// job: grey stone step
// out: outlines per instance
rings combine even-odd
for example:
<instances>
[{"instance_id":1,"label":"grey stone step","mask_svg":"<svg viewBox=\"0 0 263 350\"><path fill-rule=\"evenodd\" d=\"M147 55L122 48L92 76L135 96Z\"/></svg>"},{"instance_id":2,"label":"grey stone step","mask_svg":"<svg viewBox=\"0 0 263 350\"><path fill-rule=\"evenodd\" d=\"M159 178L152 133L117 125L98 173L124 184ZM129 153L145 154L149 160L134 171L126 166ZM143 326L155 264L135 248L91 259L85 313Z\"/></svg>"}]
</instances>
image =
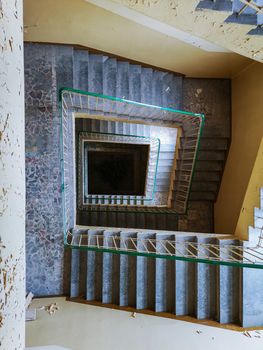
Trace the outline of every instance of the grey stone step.
<instances>
[{"instance_id":1,"label":"grey stone step","mask_svg":"<svg viewBox=\"0 0 263 350\"><path fill-rule=\"evenodd\" d=\"M190 195L189 199L193 201L216 201L217 195L215 192L208 192L202 191L204 192L197 191L195 192L191 192Z\"/></svg>"},{"instance_id":2,"label":"grey stone step","mask_svg":"<svg viewBox=\"0 0 263 350\"><path fill-rule=\"evenodd\" d=\"M213 192L205 191L191 191L190 193L189 200L192 201L210 201L214 202L215 201L217 197L217 193ZM177 194L184 195L185 195L185 191L181 191L176 189L177 190L173 190L172 195L172 200L175 200Z\"/></svg>"},{"instance_id":3,"label":"grey stone step","mask_svg":"<svg viewBox=\"0 0 263 350\"><path fill-rule=\"evenodd\" d=\"M137 213L136 216L136 225L137 223L136 227L140 229L145 228L146 228L145 218L145 214L143 213Z\"/></svg>"},{"instance_id":4,"label":"grey stone step","mask_svg":"<svg viewBox=\"0 0 263 350\"><path fill-rule=\"evenodd\" d=\"M260 237L262 237L262 232L263 234L262 227L260 228L249 226L248 229L248 239L251 247L252 245L253 247L257 245L259 241Z\"/></svg>"},{"instance_id":5,"label":"grey stone step","mask_svg":"<svg viewBox=\"0 0 263 350\"><path fill-rule=\"evenodd\" d=\"M140 102L141 100L141 69L142 69L140 65L134 65L130 64L129 69L129 98L130 100Z\"/></svg>"},{"instance_id":6,"label":"grey stone step","mask_svg":"<svg viewBox=\"0 0 263 350\"><path fill-rule=\"evenodd\" d=\"M124 99L129 99L129 63L127 62L122 62L118 61L117 64L117 78L116 85L117 83L116 90L116 97ZM125 111L123 106L118 104L117 107L117 113L121 114L125 114Z\"/></svg>"},{"instance_id":7,"label":"grey stone step","mask_svg":"<svg viewBox=\"0 0 263 350\"><path fill-rule=\"evenodd\" d=\"M120 274L120 256L117 254L103 253L103 257L102 288L102 303L108 303L117 304L117 306L119 302L119 298L120 290L119 292L120 280L119 282ZM108 247L112 247L112 242L106 238L113 236L119 236L120 234L119 230L114 231L113 229L109 231L103 231L104 241L104 245ZM118 245L118 240L117 243Z\"/></svg>"},{"instance_id":8,"label":"grey stone step","mask_svg":"<svg viewBox=\"0 0 263 350\"><path fill-rule=\"evenodd\" d=\"M221 180L221 172L217 171L213 172L211 171L207 172L203 171L195 171L193 177L193 181L199 182L203 181L220 182Z\"/></svg>"},{"instance_id":9,"label":"grey stone step","mask_svg":"<svg viewBox=\"0 0 263 350\"><path fill-rule=\"evenodd\" d=\"M163 213L164 214L158 214L156 220L155 224L155 228L158 230L163 230L167 228L167 215Z\"/></svg>"},{"instance_id":10,"label":"grey stone step","mask_svg":"<svg viewBox=\"0 0 263 350\"><path fill-rule=\"evenodd\" d=\"M229 145L229 139L227 138L217 137L219 138L214 138L204 137L202 136L200 141L199 148L200 152L202 150L211 150L213 151L218 150L225 151L228 149ZM182 147L186 141L184 137L181 137L180 142Z\"/></svg>"},{"instance_id":11,"label":"grey stone step","mask_svg":"<svg viewBox=\"0 0 263 350\"><path fill-rule=\"evenodd\" d=\"M109 226L108 222L109 222L110 213L106 212L99 212L98 220L99 220L95 226L100 226L105 227Z\"/></svg>"},{"instance_id":12,"label":"grey stone step","mask_svg":"<svg viewBox=\"0 0 263 350\"><path fill-rule=\"evenodd\" d=\"M174 159L174 152L164 152L161 150L160 149L159 157L159 161L171 160L173 163Z\"/></svg>"},{"instance_id":13,"label":"grey stone step","mask_svg":"<svg viewBox=\"0 0 263 350\"><path fill-rule=\"evenodd\" d=\"M153 104L152 86L152 82L153 70L150 68L146 68L142 67L141 72L141 102L147 104Z\"/></svg>"},{"instance_id":14,"label":"grey stone step","mask_svg":"<svg viewBox=\"0 0 263 350\"><path fill-rule=\"evenodd\" d=\"M70 291L70 297L77 297L81 294L79 293L80 273L80 251L76 249L73 249L71 252L71 272Z\"/></svg>"},{"instance_id":15,"label":"grey stone step","mask_svg":"<svg viewBox=\"0 0 263 350\"><path fill-rule=\"evenodd\" d=\"M159 106L163 106L163 97L164 93L163 80L165 73L163 72L154 70L152 80L153 78L152 84L152 88L153 104Z\"/></svg>"},{"instance_id":16,"label":"grey stone step","mask_svg":"<svg viewBox=\"0 0 263 350\"><path fill-rule=\"evenodd\" d=\"M172 168L172 162L170 162L170 165L164 164L159 164L158 167L157 171L157 175L158 177L160 173L167 173L171 172Z\"/></svg>"},{"instance_id":17,"label":"grey stone step","mask_svg":"<svg viewBox=\"0 0 263 350\"><path fill-rule=\"evenodd\" d=\"M254 208L254 228L261 229L263 229L263 217L262 215L263 211L258 209L259 208Z\"/></svg>"},{"instance_id":18,"label":"grey stone step","mask_svg":"<svg viewBox=\"0 0 263 350\"><path fill-rule=\"evenodd\" d=\"M225 151L219 150L199 150L197 156L197 160L202 161L223 161L225 158ZM193 155L192 151L189 151L188 150L189 154L181 149L179 151L179 159L182 159L183 154L185 154L185 158L189 158L192 159Z\"/></svg>"},{"instance_id":19,"label":"grey stone step","mask_svg":"<svg viewBox=\"0 0 263 350\"><path fill-rule=\"evenodd\" d=\"M120 295L119 306L129 306L136 307L136 256L120 255ZM137 237L136 231L130 232L120 232L120 236L123 237L127 236L135 238ZM135 248L133 247L127 247L130 248Z\"/></svg>"},{"instance_id":20,"label":"grey stone step","mask_svg":"<svg viewBox=\"0 0 263 350\"><path fill-rule=\"evenodd\" d=\"M218 182L212 181L197 181L193 180L192 183L191 192L211 192L215 192L216 193L218 189ZM177 189L178 188L177 186L179 185L177 180L175 182L174 180L174 185ZM186 182L181 182L181 184L187 186L188 183Z\"/></svg>"},{"instance_id":21,"label":"grey stone step","mask_svg":"<svg viewBox=\"0 0 263 350\"><path fill-rule=\"evenodd\" d=\"M174 153L175 150L175 146L177 145L173 144L163 144L163 142L160 146L160 153L163 152L170 152Z\"/></svg>"},{"instance_id":22,"label":"grey stone step","mask_svg":"<svg viewBox=\"0 0 263 350\"><path fill-rule=\"evenodd\" d=\"M237 323L239 319L239 311L240 289L240 280L239 271L236 267L222 266L218 266L218 306L217 319L220 323L224 324L231 323ZM222 247L226 245L234 245L239 244L237 240L222 239L218 240L218 244ZM220 256L224 259L230 258L221 248L220 252Z\"/></svg>"},{"instance_id":23,"label":"grey stone step","mask_svg":"<svg viewBox=\"0 0 263 350\"><path fill-rule=\"evenodd\" d=\"M115 212L110 212L112 213L108 213L108 226L111 227L118 227L117 222L117 213Z\"/></svg>"},{"instance_id":24,"label":"grey stone step","mask_svg":"<svg viewBox=\"0 0 263 350\"><path fill-rule=\"evenodd\" d=\"M183 78L175 75L171 73L166 73L163 77L162 83L163 87L163 107L166 107L176 109L181 109L182 107L182 88Z\"/></svg>"},{"instance_id":25,"label":"grey stone step","mask_svg":"<svg viewBox=\"0 0 263 350\"><path fill-rule=\"evenodd\" d=\"M110 96L116 96L116 85L117 65L117 60L114 58L109 58L103 62L103 94ZM109 100L108 105L108 110L109 112L114 108L112 103Z\"/></svg>"},{"instance_id":26,"label":"grey stone step","mask_svg":"<svg viewBox=\"0 0 263 350\"><path fill-rule=\"evenodd\" d=\"M202 263L197 263L196 266L196 319L216 319L216 310L217 300L216 295L217 289L216 266ZM197 238L198 243L211 244L209 243L215 244L216 240L212 238ZM198 257L202 258L204 253L212 258L214 256L212 252L208 252L205 248L201 249L199 247L198 252Z\"/></svg>"},{"instance_id":27,"label":"grey stone step","mask_svg":"<svg viewBox=\"0 0 263 350\"><path fill-rule=\"evenodd\" d=\"M88 86L89 78L89 54L87 50L79 50L75 49L74 51L73 62L74 60L73 69L73 75L74 79L73 84L74 88L79 89L84 91L88 91L89 89L89 84Z\"/></svg>"},{"instance_id":28,"label":"grey stone step","mask_svg":"<svg viewBox=\"0 0 263 350\"><path fill-rule=\"evenodd\" d=\"M198 4L196 8L196 10L201 10L206 9L218 11L229 12L232 10L233 3L232 0L216 0L212 1L208 0L201 0Z\"/></svg>"},{"instance_id":29,"label":"grey stone step","mask_svg":"<svg viewBox=\"0 0 263 350\"><path fill-rule=\"evenodd\" d=\"M200 160L213 160L224 161L225 159L225 151L217 150L210 150L208 151L204 150L200 150L198 153L197 159Z\"/></svg>"},{"instance_id":30,"label":"grey stone step","mask_svg":"<svg viewBox=\"0 0 263 350\"><path fill-rule=\"evenodd\" d=\"M118 212L116 215L116 227L127 227L125 226L126 224L126 213Z\"/></svg>"},{"instance_id":31,"label":"grey stone step","mask_svg":"<svg viewBox=\"0 0 263 350\"><path fill-rule=\"evenodd\" d=\"M211 161L213 160L207 161L199 160L196 165L195 171L222 171L223 169L224 162L222 161Z\"/></svg>"},{"instance_id":32,"label":"grey stone step","mask_svg":"<svg viewBox=\"0 0 263 350\"><path fill-rule=\"evenodd\" d=\"M240 315L240 322L242 327L251 327L262 326L263 322L263 295L262 291L263 287L263 269L242 268L240 271L240 282L241 286L242 294L239 305L241 310Z\"/></svg>"},{"instance_id":33,"label":"grey stone step","mask_svg":"<svg viewBox=\"0 0 263 350\"><path fill-rule=\"evenodd\" d=\"M228 149L229 145L229 139L227 138L208 138L202 137L200 141L200 150L222 150L226 151Z\"/></svg>"},{"instance_id":34,"label":"grey stone step","mask_svg":"<svg viewBox=\"0 0 263 350\"><path fill-rule=\"evenodd\" d=\"M88 91L96 93L103 93L103 56L101 55L93 54L89 54L89 64L88 85Z\"/></svg>"},{"instance_id":35,"label":"grey stone step","mask_svg":"<svg viewBox=\"0 0 263 350\"><path fill-rule=\"evenodd\" d=\"M161 153L160 156L159 161L158 163L160 167L172 167L174 162L173 158L171 159L166 159L161 157Z\"/></svg>"},{"instance_id":36,"label":"grey stone step","mask_svg":"<svg viewBox=\"0 0 263 350\"><path fill-rule=\"evenodd\" d=\"M146 228L149 229L155 229L156 225L156 220L158 220L158 216L157 218L156 214L152 213L147 213L145 214Z\"/></svg>"},{"instance_id":37,"label":"grey stone step","mask_svg":"<svg viewBox=\"0 0 263 350\"><path fill-rule=\"evenodd\" d=\"M155 263L154 259L150 259L146 257L137 256L136 261L136 309L149 309L154 310L155 300ZM138 249L141 251L146 251L146 248L150 251L154 252L155 251L150 244L146 247L138 240ZM139 233L136 238L143 238L155 239L156 235L152 233L148 234L149 233Z\"/></svg>"},{"instance_id":38,"label":"grey stone step","mask_svg":"<svg viewBox=\"0 0 263 350\"><path fill-rule=\"evenodd\" d=\"M198 160L196 164L195 171L201 171L210 172L210 171L214 172L218 172L222 171L223 167L223 162L221 161L202 161ZM178 160L177 163L177 169L180 169L182 163L181 160ZM190 164L190 162L188 162L189 166L184 165L184 169L191 169Z\"/></svg>"},{"instance_id":39,"label":"grey stone step","mask_svg":"<svg viewBox=\"0 0 263 350\"><path fill-rule=\"evenodd\" d=\"M190 315L194 316L196 308L196 265L195 263L176 260L175 265L175 315ZM183 237L176 237L176 241L191 242L195 242L195 236ZM186 250L178 244L177 246L181 253L185 255Z\"/></svg>"},{"instance_id":40,"label":"grey stone step","mask_svg":"<svg viewBox=\"0 0 263 350\"><path fill-rule=\"evenodd\" d=\"M87 253L87 266L86 289L86 300L91 301L95 300L98 301L102 301L102 277L103 253L99 252L89 251ZM89 235L91 236L96 235L98 234L103 235L104 230L89 230ZM102 240L101 238L101 242L102 244ZM95 239L94 242L95 244Z\"/></svg>"},{"instance_id":41,"label":"grey stone step","mask_svg":"<svg viewBox=\"0 0 263 350\"><path fill-rule=\"evenodd\" d=\"M174 313L175 309L175 261L157 258L155 261L156 274L155 289L155 312L169 312ZM169 252L174 253L175 249L168 244L164 247L161 243L157 243L157 249L167 255L167 248ZM171 240L175 240L175 235L156 234L156 238L164 240L167 239Z\"/></svg>"},{"instance_id":42,"label":"grey stone step","mask_svg":"<svg viewBox=\"0 0 263 350\"><path fill-rule=\"evenodd\" d=\"M257 228L261 228L259 229L263 228L263 209L255 208L254 209L254 227Z\"/></svg>"},{"instance_id":43,"label":"grey stone step","mask_svg":"<svg viewBox=\"0 0 263 350\"><path fill-rule=\"evenodd\" d=\"M127 212L126 215L126 227L129 228L135 228L136 226L136 213L132 212Z\"/></svg>"}]
</instances>

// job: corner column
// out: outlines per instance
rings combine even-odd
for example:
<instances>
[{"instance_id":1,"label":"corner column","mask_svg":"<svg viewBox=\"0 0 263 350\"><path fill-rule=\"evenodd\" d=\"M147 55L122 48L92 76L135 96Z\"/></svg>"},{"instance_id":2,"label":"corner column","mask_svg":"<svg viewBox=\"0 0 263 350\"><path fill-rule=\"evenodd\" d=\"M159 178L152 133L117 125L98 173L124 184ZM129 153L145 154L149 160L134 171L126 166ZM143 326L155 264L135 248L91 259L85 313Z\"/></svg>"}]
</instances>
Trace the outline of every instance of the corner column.
<instances>
[{"instance_id":1,"label":"corner column","mask_svg":"<svg viewBox=\"0 0 263 350\"><path fill-rule=\"evenodd\" d=\"M25 166L24 127L24 77L23 54L23 0L0 0L0 349L25 349L25 321L24 317L25 311Z\"/></svg>"}]
</instances>

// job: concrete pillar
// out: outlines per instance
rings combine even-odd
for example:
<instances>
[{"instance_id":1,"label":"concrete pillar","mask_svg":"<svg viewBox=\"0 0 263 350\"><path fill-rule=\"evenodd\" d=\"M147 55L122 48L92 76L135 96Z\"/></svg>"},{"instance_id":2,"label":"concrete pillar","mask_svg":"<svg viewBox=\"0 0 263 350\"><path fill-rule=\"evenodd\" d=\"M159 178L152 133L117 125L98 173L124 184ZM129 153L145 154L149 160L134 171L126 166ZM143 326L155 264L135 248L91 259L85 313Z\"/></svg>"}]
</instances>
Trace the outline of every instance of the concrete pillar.
<instances>
[{"instance_id":1,"label":"concrete pillar","mask_svg":"<svg viewBox=\"0 0 263 350\"><path fill-rule=\"evenodd\" d=\"M25 169L24 130L24 81L23 52L23 15L22 10L23 0L0 0L0 348L5 350L24 349L25 344L24 333L25 323L24 319L25 291L25 195Z\"/></svg>"}]
</instances>

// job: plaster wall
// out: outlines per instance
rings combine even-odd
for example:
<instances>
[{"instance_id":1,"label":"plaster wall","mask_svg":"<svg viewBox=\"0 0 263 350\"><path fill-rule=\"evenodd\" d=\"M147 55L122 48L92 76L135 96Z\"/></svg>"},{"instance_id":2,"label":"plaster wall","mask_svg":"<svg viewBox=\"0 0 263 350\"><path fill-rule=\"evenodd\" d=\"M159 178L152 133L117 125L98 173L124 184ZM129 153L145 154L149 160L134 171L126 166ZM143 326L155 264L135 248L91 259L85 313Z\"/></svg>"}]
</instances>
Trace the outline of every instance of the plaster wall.
<instances>
[{"instance_id":1,"label":"plaster wall","mask_svg":"<svg viewBox=\"0 0 263 350\"><path fill-rule=\"evenodd\" d=\"M263 85L263 64L255 63L232 80L232 141L219 193L218 199L215 205L215 231L219 233L234 233L235 231L244 198L251 175L263 133L263 101L262 97ZM251 207L246 209L253 211L253 206L251 202Z\"/></svg>"},{"instance_id":2,"label":"plaster wall","mask_svg":"<svg viewBox=\"0 0 263 350\"><path fill-rule=\"evenodd\" d=\"M248 59L233 53L217 52L206 52L201 49L139 24L82 0L37 0L25 0L25 41L36 42L74 44L81 45L125 57L169 70L174 71L193 77L199 77L228 78L242 69L250 63ZM152 15L152 11L157 10L160 15L160 19L165 23L168 19L174 21L183 16L173 17L175 12L168 7L169 13L162 17L167 6L162 7L166 1L160 1L152 7L145 5L143 9L146 15ZM203 32L210 33L213 25L199 22L195 29L202 28ZM183 17L183 23L191 17L194 24L193 15L189 13ZM193 0L184 1L184 6L189 3L194 8ZM133 8L138 10L137 5Z\"/></svg>"},{"instance_id":3,"label":"plaster wall","mask_svg":"<svg viewBox=\"0 0 263 350\"><path fill-rule=\"evenodd\" d=\"M260 144L260 145L253 168L252 172L244 198L241 208L238 220L235 231L235 234L239 237L243 239L248 239L248 226L254 226L254 208L260 208L260 188L263 187L263 137ZM260 219L256 220L259 221Z\"/></svg>"},{"instance_id":4,"label":"plaster wall","mask_svg":"<svg viewBox=\"0 0 263 350\"><path fill-rule=\"evenodd\" d=\"M24 282L25 270L24 252L25 230L25 178L24 163L25 159L24 142L24 88L23 47L22 6L22 0L0 0L0 7L0 348L5 350L24 349L24 330L25 326L24 317L25 286Z\"/></svg>"}]
</instances>

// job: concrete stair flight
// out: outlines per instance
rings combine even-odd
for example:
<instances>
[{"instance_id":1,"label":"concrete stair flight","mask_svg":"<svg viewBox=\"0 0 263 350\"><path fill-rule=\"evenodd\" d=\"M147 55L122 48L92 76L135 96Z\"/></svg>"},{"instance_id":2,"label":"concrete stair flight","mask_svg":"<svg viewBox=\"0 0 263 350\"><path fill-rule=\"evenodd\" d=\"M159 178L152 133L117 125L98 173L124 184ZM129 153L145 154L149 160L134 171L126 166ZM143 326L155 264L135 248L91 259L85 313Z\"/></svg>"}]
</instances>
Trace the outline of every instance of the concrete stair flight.
<instances>
[{"instance_id":1,"label":"concrete stair flight","mask_svg":"<svg viewBox=\"0 0 263 350\"><path fill-rule=\"evenodd\" d=\"M196 10L207 10L222 11L227 13L229 12L231 13L225 20L226 23L235 23L243 25L252 25L257 26L246 33L249 35L263 35L263 27L262 29L263 21L263 10L262 12L263 1L261 0L248 1L236 0L202 0L197 4Z\"/></svg>"},{"instance_id":2,"label":"concrete stair flight","mask_svg":"<svg viewBox=\"0 0 263 350\"><path fill-rule=\"evenodd\" d=\"M119 97L144 103L179 109L192 110L199 113L206 112L200 100L196 97L196 104L193 108L192 96L197 95L193 83L194 79L185 79L172 73L160 71L127 62L120 61L114 58L99 54L90 53L85 50L73 49L74 88L97 93ZM221 118L226 112L225 124L219 121L223 128L227 124L228 112L227 108L221 111L214 111L213 120L213 125L206 125L200 144L200 151L196 166L189 198L190 201L205 202L212 207L217 197L229 145L229 132L214 126L214 122ZM102 221L108 225L125 227L156 228L155 221L160 229L173 230L178 230L178 215L159 213L153 214L123 213L97 213L91 214L82 210L78 210L78 224L101 225ZM145 125L108 122L99 120L91 122L87 120L83 121L79 120L80 126L92 131L140 135L149 136L149 128ZM161 194L166 191L169 184L167 174L171 171L172 163L172 153L169 148L174 146L161 145L160 162L157 178L157 190ZM174 187L173 200L176 195L176 189L178 179L175 173L173 185ZM227 82L221 80L225 95L229 92ZM216 95L213 87L207 86L212 96ZM177 165L180 166L180 152ZM189 179L189 171L184 174ZM136 201L137 206L144 202ZM180 142L184 143L184 134ZM200 110L196 110L196 106L200 106Z\"/></svg>"},{"instance_id":3,"label":"concrete stair flight","mask_svg":"<svg viewBox=\"0 0 263 350\"><path fill-rule=\"evenodd\" d=\"M71 270L70 297L88 301L95 301L104 304L112 304L124 307L132 307L138 310L150 310L157 313L163 312L179 316L190 316L200 320L213 320L223 324L235 324L243 326L249 326L256 322L263 321L262 315L248 315L247 304L252 296L244 295L248 288L248 282L254 275L254 269L238 268L230 266L214 265L188 261L174 260L133 255L115 254L92 251L80 251L72 248L71 257ZM146 251L154 253L155 249L166 254L173 251L168 240L178 242L179 248L175 246L183 256L190 251L193 256L202 257L202 250L199 245L198 252L194 248L194 243L203 244L214 244L220 251L220 256L227 259L224 247L242 244L232 236L228 236L212 234L198 234L182 232L147 230L139 231L135 229L97 228L89 228L89 234L91 238L99 235L101 241L112 242L106 238L113 236L124 239L117 241L119 245L126 244L124 238L130 237L128 249L134 249L132 240L138 240L137 247L138 251L142 252ZM149 242L147 247L142 243L144 239L156 240L156 248ZM84 234L85 228L75 231ZM210 251L211 257L213 257L213 251ZM166 247L162 242L167 242ZM185 242L183 246L179 244ZM261 275L263 271L258 271Z\"/></svg>"}]
</instances>

